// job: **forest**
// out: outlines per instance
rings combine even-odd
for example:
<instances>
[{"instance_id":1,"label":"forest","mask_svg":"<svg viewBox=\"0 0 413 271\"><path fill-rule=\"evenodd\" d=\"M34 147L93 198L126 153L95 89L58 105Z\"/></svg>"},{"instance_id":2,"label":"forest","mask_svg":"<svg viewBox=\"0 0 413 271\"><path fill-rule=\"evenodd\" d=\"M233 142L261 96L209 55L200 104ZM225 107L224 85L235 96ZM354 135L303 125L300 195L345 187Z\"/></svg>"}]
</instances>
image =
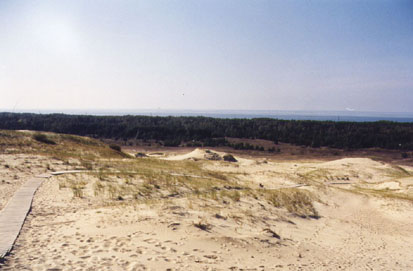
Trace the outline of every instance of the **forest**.
<instances>
[{"instance_id":1,"label":"forest","mask_svg":"<svg viewBox=\"0 0 413 271\"><path fill-rule=\"evenodd\" d=\"M383 121L375 122L351 122L284 120L266 118L246 119L227 119L203 117L163 117L141 116L102 116L80 115L51 114L15 113L0 113L0 129L48 131L52 132L78 135L106 139L123 140L136 139L161 141L165 146L176 146L185 143L196 145L201 144L205 146L230 146L226 138L241 138L270 140L276 143L281 142L304 146L317 147L330 147L342 149L379 148L405 150L413 150L413 123L403 123Z\"/></svg>"}]
</instances>

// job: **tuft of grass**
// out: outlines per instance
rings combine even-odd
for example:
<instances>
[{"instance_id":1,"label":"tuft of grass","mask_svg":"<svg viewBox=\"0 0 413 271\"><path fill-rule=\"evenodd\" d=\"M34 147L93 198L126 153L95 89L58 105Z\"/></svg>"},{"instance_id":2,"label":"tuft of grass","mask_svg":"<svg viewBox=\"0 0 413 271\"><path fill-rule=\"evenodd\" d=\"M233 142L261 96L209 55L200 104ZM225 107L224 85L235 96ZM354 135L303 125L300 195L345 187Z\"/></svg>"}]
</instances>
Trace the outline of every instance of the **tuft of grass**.
<instances>
[{"instance_id":1,"label":"tuft of grass","mask_svg":"<svg viewBox=\"0 0 413 271\"><path fill-rule=\"evenodd\" d=\"M310 217L311 218L319 218L319 215L312 202L313 202L310 192L293 188L288 189L284 189L274 190L267 191L267 200L274 206L278 208L285 208L294 215L304 218Z\"/></svg>"},{"instance_id":2,"label":"tuft of grass","mask_svg":"<svg viewBox=\"0 0 413 271\"><path fill-rule=\"evenodd\" d=\"M81 160L80 162L82 167L88 170L92 170L93 169L93 165L92 162L85 160Z\"/></svg>"},{"instance_id":3,"label":"tuft of grass","mask_svg":"<svg viewBox=\"0 0 413 271\"><path fill-rule=\"evenodd\" d=\"M94 194L95 196L99 196L99 195L104 193L105 189L105 186L103 185L101 181L96 181L93 186Z\"/></svg>"},{"instance_id":4,"label":"tuft of grass","mask_svg":"<svg viewBox=\"0 0 413 271\"><path fill-rule=\"evenodd\" d=\"M235 202L236 202L240 201L241 197L241 193L238 191L237 190L233 191L222 190L221 192L220 190L220 197L223 198L227 197L228 198Z\"/></svg>"},{"instance_id":5,"label":"tuft of grass","mask_svg":"<svg viewBox=\"0 0 413 271\"><path fill-rule=\"evenodd\" d=\"M107 186L107 190L110 198L113 199L117 198L119 196L119 192L118 187L112 184L110 184Z\"/></svg>"},{"instance_id":6,"label":"tuft of grass","mask_svg":"<svg viewBox=\"0 0 413 271\"><path fill-rule=\"evenodd\" d=\"M60 181L59 184L59 190L63 189L64 188L68 188L69 186L69 184L65 181Z\"/></svg>"},{"instance_id":7,"label":"tuft of grass","mask_svg":"<svg viewBox=\"0 0 413 271\"><path fill-rule=\"evenodd\" d=\"M73 197L82 198L83 196L83 190L82 190L83 188L79 186L75 186L71 187L73 193Z\"/></svg>"},{"instance_id":8,"label":"tuft of grass","mask_svg":"<svg viewBox=\"0 0 413 271\"><path fill-rule=\"evenodd\" d=\"M142 186L138 187L138 195L139 195L146 198L150 197L155 191L154 187L155 186L150 183L146 181L145 181Z\"/></svg>"},{"instance_id":9,"label":"tuft of grass","mask_svg":"<svg viewBox=\"0 0 413 271\"><path fill-rule=\"evenodd\" d=\"M85 181L81 181L70 179L70 177L66 176L60 178L58 183L59 187L59 190L66 188L70 188L72 191L74 199L75 198L83 198L84 195L83 190L86 186L87 182Z\"/></svg>"}]
</instances>

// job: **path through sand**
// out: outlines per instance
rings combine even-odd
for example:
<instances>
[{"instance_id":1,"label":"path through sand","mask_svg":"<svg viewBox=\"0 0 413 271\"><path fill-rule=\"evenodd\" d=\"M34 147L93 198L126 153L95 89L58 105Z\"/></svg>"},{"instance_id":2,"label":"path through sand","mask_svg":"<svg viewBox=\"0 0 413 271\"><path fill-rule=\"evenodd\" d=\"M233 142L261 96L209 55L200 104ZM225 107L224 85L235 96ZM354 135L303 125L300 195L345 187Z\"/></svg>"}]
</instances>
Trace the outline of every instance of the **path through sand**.
<instances>
[{"instance_id":1,"label":"path through sand","mask_svg":"<svg viewBox=\"0 0 413 271\"><path fill-rule=\"evenodd\" d=\"M30 209L33 197L34 194L43 181L42 177L29 179L15 194L9 201L6 206L0 212L0 261L9 253L12 248L15 241L23 225L25 219Z\"/></svg>"},{"instance_id":2,"label":"path through sand","mask_svg":"<svg viewBox=\"0 0 413 271\"><path fill-rule=\"evenodd\" d=\"M37 190L44 180L56 175L59 175L73 173L80 173L80 170L72 170L70 171L62 171L52 172L49 174L41 174L26 181L16 192L7 203L5 207L0 212L0 261L2 261L12 249L27 216L31 208L33 198Z\"/></svg>"}]
</instances>

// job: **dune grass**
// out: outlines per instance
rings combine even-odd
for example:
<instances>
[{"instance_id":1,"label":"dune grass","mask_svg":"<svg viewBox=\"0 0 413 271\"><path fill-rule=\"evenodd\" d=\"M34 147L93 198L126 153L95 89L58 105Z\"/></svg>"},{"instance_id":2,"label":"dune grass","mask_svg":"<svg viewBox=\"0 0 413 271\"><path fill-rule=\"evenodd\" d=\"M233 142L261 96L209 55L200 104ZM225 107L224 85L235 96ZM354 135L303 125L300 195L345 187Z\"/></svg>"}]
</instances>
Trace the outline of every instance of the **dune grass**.
<instances>
[{"instance_id":1,"label":"dune grass","mask_svg":"<svg viewBox=\"0 0 413 271\"><path fill-rule=\"evenodd\" d=\"M74 178L59 178L59 189L69 189L72 193L74 198L85 199L96 198L111 204L130 202L166 201L177 198L182 198L204 200L212 200L220 204L227 204L236 203L250 198L269 201L277 208L284 208L293 214L302 217L314 217L318 215L312 204L313 199L308 193L297 190L268 191L264 189L254 190L247 183L240 181L236 173L225 173L204 169L203 162L185 161L170 161L153 158L135 159L120 151L112 149L101 141L85 137L51 133L38 133L27 131L14 131L0 130L0 150L6 153L40 154L64 161L64 165L91 170L86 174L90 177L82 179L78 176ZM75 163L68 162L72 160L79 161Z\"/></svg>"},{"instance_id":2,"label":"dune grass","mask_svg":"<svg viewBox=\"0 0 413 271\"><path fill-rule=\"evenodd\" d=\"M312 203L317 197L308 191L296 188L272 190L263 188L253 189L246 183L242 183L231 175L227 175L223 173L212 172L202 168L202 164L198 162L178 161L168 161L150 158L146 159L138 159L131 161L114 161L110 168L103 166L106 170L90 173L94 178L93 191L94 196L102 197L110 201L127 201L144 203L151 199L160 202L180 198L185 198L191 200L212 200L220 204L233 204L244 200L248 202L252 199L266 201L276 208L285 209L292 214L304 218L318 218L319 214Z\"/></svg>"},{"instance_id":3,"label":"dune grass","mask_svg":"<svg viewBox=\"0 0 413 271\"><path fill-rule=\"evenodd\" d=\"M317 198L311 192L297 188L285 188L287 189L269 190L265 191L266 196L269 202L273 204L276 208L285 208L291 213L300 217L306 218L307 217L315 218L319 218L319 215L312 202Z\"/></svg>"}]
</instances>

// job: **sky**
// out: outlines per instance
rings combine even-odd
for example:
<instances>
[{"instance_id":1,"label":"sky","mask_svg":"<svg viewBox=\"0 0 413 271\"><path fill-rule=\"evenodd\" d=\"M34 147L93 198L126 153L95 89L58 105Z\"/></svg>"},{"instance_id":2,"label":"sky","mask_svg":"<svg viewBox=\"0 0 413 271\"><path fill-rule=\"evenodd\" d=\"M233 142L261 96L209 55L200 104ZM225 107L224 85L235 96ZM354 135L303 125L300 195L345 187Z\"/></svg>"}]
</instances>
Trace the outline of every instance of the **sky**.
<instances>
[{"instance_id":1,"label":"sky","mask_svg":"<svg viewBox=\"0 0 413 271\"><path fill-rule=\"evenodd\" d=\"M205 0L181 1L97 0L45 1L0 0L0 111L63 109L104 109L247 110L334 110L394 112L413 112L413 0L383 0L358 1L344 0L249 0Z\"/></svg>"}]
</instances>

